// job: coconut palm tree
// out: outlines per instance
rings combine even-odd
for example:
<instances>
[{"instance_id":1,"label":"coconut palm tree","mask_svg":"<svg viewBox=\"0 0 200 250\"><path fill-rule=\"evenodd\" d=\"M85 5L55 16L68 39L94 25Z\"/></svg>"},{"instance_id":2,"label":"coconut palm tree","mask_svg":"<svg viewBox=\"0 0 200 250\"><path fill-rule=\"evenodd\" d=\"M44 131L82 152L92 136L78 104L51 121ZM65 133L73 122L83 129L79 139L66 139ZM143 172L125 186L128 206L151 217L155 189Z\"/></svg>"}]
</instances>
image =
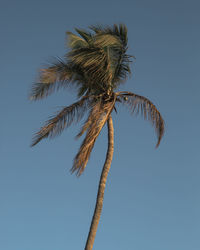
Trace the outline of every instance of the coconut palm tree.
<instances>
[{"instance_id":1,"label":"coconut palm tree","mask_svg":"<svg viewBox=\"0 0 200 250\"><path fill-rule=\"evenodd\" d=\"M164 122L159 112L155 106L151 101L144 97L131 92L123 91L116 92L117 87L124 82L130 73L130 67L131 57L127 53L127 29L125 25L121 24L110 27L91 26L89 31L80 29L76 29L77 35L67 31L68 39L68 43L70 50L63 60L57 59L49 66L41 70L39 77L39 81L33 85L30 97L33 100L38 100L46 97L54 91L62 88L75 86L77 93L78 101L69 106L65 107L47 121L43 127L36 133L32 143L32 147L45 138L51 138L59 134L66 128L72 124L79 122L85 115L87 118L77 137L81 137L85 133L85 137L75 158L71 170L73 174L75 171L78 177L82 174L87 164L96 140L105 124L107 123L108 127L108 147L105 161L99 183L96 205L85 248L87 250L92 249L103 204L104 190L113 155L114 136L113 123L111 113L117 111L116 104L122 104L127 106L130 110L132 114L140 112L144 117L150 121L155 128L158 138L156 147L158 147L164 132Z\"/></svg>"}]
</instances>

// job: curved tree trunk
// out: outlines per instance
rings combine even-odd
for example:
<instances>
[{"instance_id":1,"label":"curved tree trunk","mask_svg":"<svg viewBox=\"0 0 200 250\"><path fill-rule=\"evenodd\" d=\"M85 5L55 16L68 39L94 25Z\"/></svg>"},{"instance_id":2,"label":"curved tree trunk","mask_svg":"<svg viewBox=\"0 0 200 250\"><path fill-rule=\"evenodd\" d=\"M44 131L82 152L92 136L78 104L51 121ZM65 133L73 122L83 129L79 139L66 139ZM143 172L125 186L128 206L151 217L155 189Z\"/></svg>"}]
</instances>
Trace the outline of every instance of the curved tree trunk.
<instances>
[{"instance_id":1,"label":"curved tree trunk","mask_svg":"<svg viewBox=\"0 0 200 250\"><path fill-rule=\"evenodd\" d=\"M106 158L102 171L99 183L98 192L97 196L96 205L92 220L90 227L90 229L87 240L85 248L85 250L92 250L98 225L100 218L101 213L103 205L104 192L107 178L108 172L109 172L113 156L114 146L114 133L112 117L110 116L107 123L108 127L108 146Z\"/></svg>"}]
</instances>

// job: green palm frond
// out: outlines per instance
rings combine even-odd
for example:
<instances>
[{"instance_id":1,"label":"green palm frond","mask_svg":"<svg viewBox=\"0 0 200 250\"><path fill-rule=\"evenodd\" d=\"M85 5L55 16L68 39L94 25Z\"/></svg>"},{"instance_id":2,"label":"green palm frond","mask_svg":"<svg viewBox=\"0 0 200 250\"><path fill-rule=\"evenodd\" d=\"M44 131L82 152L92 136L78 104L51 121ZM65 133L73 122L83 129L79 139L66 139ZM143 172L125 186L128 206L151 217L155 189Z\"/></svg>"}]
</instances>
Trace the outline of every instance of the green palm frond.
<instances>
[{"instance_id":1,"label":"green palm frond","mask_svg":"<svg viewBox=\"0 0 200 250\"><path fill-rule=\"evenodd\" d=\"M86 76L95 84L102 83L106 84L110 82L111 76L112 78L111 73L109 65L109 60L106 53L103 49L99 48L91 47L93 48L84 48L75 50L70 52L68 55L69 60L74 64L80 67Z\"/></svg>"},{"instance_id":2,"label":"green palm frond","mask_svg":"<svg viewBox=\"0 0 200 250\"><path fill-rule=\"evenodd\" d=\"M38 143L43 139L48 137L52 138L60 134L65 128L70 126L73 122L78 122L84 115L87 110L87 107L89 100L88 96L84 96L82 99L75 103L69 106L64 108L60 111L54 116L50 118L40 130L36 133L32 143L31 146L35 146Z\"/></svg>"},{"instance_id":3,"label":"green palm frond","mask_svg":"<svg viewBox=\"0 0 200 250\"><path fill-rule=\"evenodd\" d=\"M116 87L120 84L124 82L131 73L131 70L129 65L132 61L130 60L130 56L122 53L118 56L120 57L117 63L114 76L113 77L113 82L115 83Z\"/></svg>"},{"instance_id":4,"label":"green palm frond","mask_svg":"<svg viewBox=\"0 0 200 250\"><path fill-rule=\"evenodd\" d=\"M84 41L86 40L76 35L71 32L67 32L65 33L69 36L67 36L68 45L71 49L75 50L74 49L84 48L82 47L87 47L88 45L87 41Z\"/></svg>"},{"instance_id":5,"label":"green palm frond","mask_svg":"<svg viewBox=\"0 0 200 250\"><path fill-rule=\"evenodd\" d=\"M109 34L97 34L94 39L95 39L94 44L94 46L103 48L108 47L117 47L121 48L122 46L120 39L116 36Z\"/></svg>"},{"instance_id":6,"label":"green palm frond","mask_svg":"<svg viewBox=\"0 0 200 250\"><path fill-rule=\"evenodd\" d=\"M144 119L150 120L152 124L155 128L158 139L156 146L156 148L158 147L162 138L164 134L164 121L160 113L157 109L156 107L151 101L144 97L133 93L124 91L125 92L118 92L117 95L119 99L119 101L129 106L130 109L132 114L134 113L138 114L140 112L144 117Z\"/></svg>"},{"instance_id":7,"label":"green palm frond","mask_svg":"<svg viewBox=\"0 0 200 250\"><path fill-rule=\"evenodd\" d=\"M81 48L74 51L71 51L68 55L68 57L74 64L79 65L83 68L85 68L92 67L93 65L97 66L97 65L102 63L105 58L105 54L103 50L98 48Z\"/></svg>"},{"instance_id":8,"label":"green palm frond","mask_svg":"<svg viewBox=\"0 0 200 250\"><path fill-rule=\"evenodd\" d=\"M115 77L117 75L119 75L118 68L119 65L121 65L121 58L123 57L122 50L123 52L122 44L119 38L116 36L108 34L97 34L95 37L94 47L95 46L101 48L103 48L106 54L107 62L106 72L108 72L109 78L110 79L106 79L108 83L110 83L111 84L116 82Z\"/></svg>"},{"instance_id":9,"label":"green palm frond","mask_svg":"<svg viewBox=\"0 0 200 250\"><path fill-rule=\"evenodd\" d=\"M92 34L82 29L75 28L76 31L87 43L89 45L92 43L93 39L93 38Z\"/></svg>"},{"instance_id":10,"label":"green palm frond","mask_svg":"<svg viewBox=\"0 0 200 250\"><path fill-rule=\"evenodd\" d=\"M59 89L60 87L64 87L68 85L72 78L73 74L72 70L67 63L59 59L58 59L53 63L52 63L50 67L43 69L40 70L40 74L38 83L33 84L32 89L30 95L30 99L32 100L36 100L41 99L48 96L49 95L54 91Z\"/></svg>"},{"instance_id":11,"label":"green palm frond","mask_svg":"<svg viewBox=\"0 0 200 250\"><path fill-rule=\"evenodd\" d=\"M81 37L77 36L70 32L68 32L69 38L71 51L67 55L67 60L80 68L84 73L84 75L93 80L94 84L102 83L104 90L116 88L119 84L125 80L130 73L130 69L129 65L131 61L130 56L126 54L127 46L126 48L127 36L127 29L125 25L122 24L118 25L114 25L113 27L93 26L91 28L94 32L94 34L84 31L86 30L76 29L76 30ZM84 89L82 86L80 89L80 94L84 93Z\"/></svg>"},{"instance_id":12,"label":"green palm frond","mask_svg":"<svg viewBox=\"0 0 200 250\"><path fill-rule=\"evenodd\" d=\"M135 57L126 54L128 38L127 37L127 29L125 25L121 24L118 25L114 24L113 27L107 27L96 25L98 26L91 26L90 28L95 32L97 37L101 37L102 36L106 41L106 45L110 41L110 53L111 65L113 73L112 78L113 86L115 89L118 85L126 80L128 76L131 72L129 65L131 61L131 57L133 58Z\"/></svg>"},{"instance_id":13,"label":"green palm frond","mask_svg":"<svg viewBox=\"0 0 200 250\"><path fill-rule=\"evenodd\" d=\"M115 24L114 23L113 27L97 25L93 26L90 26L90 29L94 31L97 34L108 34L113 36L117 36L121 41L124 47L128 46L127 45L128 40L127 35L127 29L126 25L122 24L117 25Z\"/></svg>"},{"instance_id":14,"label":"green palm frond","mask_svg":"<svg viewBox=\"0 0 200 250\"><path fill-rule=\"evenodd\" d=\"M125 46L127 45L128 40L127 33L127 29L126 25L122 24L120 24L118 30L117 29L117 25L114 25L115 28L113 29L117 30L117 34L118 33L120 38Z\"/></svg>"},{"instance_id":15,"label":"green palm frond","mask_svg":"<svg viewBox=\"0 0 200 250\"><path fill-rule=\"evenodd\" d=\"M85 168L90 157L91 152L94 146L96 140L102 129L109 117L114 107L115 102L117 97L113 97L115 98L111 101L104 104L100 102L98 102L94 105L93 109L90 113L88 118L85 123L81 131L77 136L81 136L85 131L87 131L86 136L81 145L79 151L75 157L73 166L71 169L72 173L76 171L77 176L80 176L83 172Z\"/></svg>"}]
</instances>

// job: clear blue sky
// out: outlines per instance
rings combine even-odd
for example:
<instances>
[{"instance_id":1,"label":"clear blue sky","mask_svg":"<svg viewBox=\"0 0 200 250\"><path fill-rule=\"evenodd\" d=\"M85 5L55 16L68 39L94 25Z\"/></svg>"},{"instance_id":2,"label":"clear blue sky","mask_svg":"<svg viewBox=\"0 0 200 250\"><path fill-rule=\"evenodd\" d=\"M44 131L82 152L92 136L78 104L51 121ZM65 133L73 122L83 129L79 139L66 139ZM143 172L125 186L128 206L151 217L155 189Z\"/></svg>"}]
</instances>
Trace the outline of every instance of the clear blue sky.
<instances>
[{"instance_id":1,"label":"clear blue sky","mask_svg":"<svg viewBox=\"0 0 200 250\"><path fill-rule=\"evenodd\" d=\"M51 141L45 140L33 148L29 147L32 136L48 117L62 106L71 104L75 99L75 92L68 90L59 92L42 101L31 103L28 99L28 93L40 67L54 56L62 57L66 52L65 31L73 31L74 27L86 28L92 24L103 24L124 23L128 26L129 44L129 54L136 55L136 61L132 66L133 75L122 88L146 96L157 105L165 120L166 132L159 148L155 150L156 138L154 130L148 122L139 117L132 117L124 108L120 108L117 115L113 114L115 131L115 148L114 157L107 183L103 210L93 250L115 250L200 250L200 244L200 149L199 144L200 134L199 130L200 118L199 106L200 84L199 65L200 51L199 47L200 41L200 2L196 0L144 0L60 1L44 0L26 1L2 0L0 12L0 28L1 32L0 45L0 112L1 116L0 135L0 250L78 250L84 248L95 203L98 182L106 151L107 140L105 128L96 143L91 159L83 175L79 178L69 172L75 155L81 142L73 139L79 130L78 125L68 129L59 137Z\"/></svg>"}]
</instances>

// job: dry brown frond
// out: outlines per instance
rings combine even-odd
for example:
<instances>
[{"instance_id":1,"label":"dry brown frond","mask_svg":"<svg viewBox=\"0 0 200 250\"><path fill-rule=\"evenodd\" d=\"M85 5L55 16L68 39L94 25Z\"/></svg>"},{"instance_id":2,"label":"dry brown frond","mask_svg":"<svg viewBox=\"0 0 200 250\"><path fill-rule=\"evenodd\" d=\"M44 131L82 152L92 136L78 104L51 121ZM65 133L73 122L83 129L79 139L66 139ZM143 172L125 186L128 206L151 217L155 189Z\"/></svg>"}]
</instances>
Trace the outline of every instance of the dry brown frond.
<instances>
[{"instance_id":1,"label":"dry brown frond","mask_svg":"<svg viewBox=\"0 0 200 250\"><path fill-rule=\"evenodd\" d=\"M156 107L151 101L144 97L133 93L124 91L125 92L118 92L117 95L120 101L121 102L129 106L130 109L132 114L134 113L138 114L140 111L144 118L145 119L150 120L152 124L155 128L155 129L158 139L156 146L156 148L158 147L162 138L164 134L164 121L160 113L157 109Z\"/></svg>"},{"instance_id":2,"label":"dry brown frond","mask_svg":"<svg viewBox=\"0 0 200 250\"><path fill-rule=\"evenodd\" d=\"M73 71L72 70L68 64L60 59L56 59L56 61L51 64L51 66L40 70L39 78L37 83L33 84L30 95L30 99L33 100L38 100L48 96L49 95L54 91L59 89L59 88L68 86L70 81L72 80Z\"/></svg>"},{"instance_id":3,"label":"dry brown frond","mask_svg":"<svg viewBox=\"0 0 200 250\"><path fill-rule=\"evenodd\" d=\"M77 176L80 176L84 170L86 166L88 161L95 142L98 136L109 117L113 109L116 99L115 97L112 101L105 103L101 103L100 101L96 103L91 111L87 120L81 131L78 136L81 136L87 129L87 133L86 136L81 145L79 151L75 157L73 166L71 170L72 173L76 171Z\"/></svg>"},{"instance_id":4,"label":"dry brown frond","mask_svg":"<svg viewBox=\"0 0 200 250\"><path fill-rule=\"evenodd\" d=\"M64 108L59 112L57 114L55 117L53 117L46 122L45 126L42 127L39 132L36 133L32 143L31 146L34 146L43 139L48 137L52 138L61 133L64 129L64 128L68 127L74 122L78 122L83 116L87 108L88 98L87 96L84 96L81 100L69 106Z\"/></svg>"},{"instance_id":5,"label":"dry brown frond","mask_svg":"<svg viewBox=\"0 0 200 250\"><path fill-rule=\"evenodd\" d=\"M84 124L81 130L77 135L76 138L78 138L82 136L87 130L90 126L96 117L96 114L100 112L99 111L101 107L101 102L99 102L94 105L93 106L91 109L87 119Z\"/></svg>"}]
</instances>

